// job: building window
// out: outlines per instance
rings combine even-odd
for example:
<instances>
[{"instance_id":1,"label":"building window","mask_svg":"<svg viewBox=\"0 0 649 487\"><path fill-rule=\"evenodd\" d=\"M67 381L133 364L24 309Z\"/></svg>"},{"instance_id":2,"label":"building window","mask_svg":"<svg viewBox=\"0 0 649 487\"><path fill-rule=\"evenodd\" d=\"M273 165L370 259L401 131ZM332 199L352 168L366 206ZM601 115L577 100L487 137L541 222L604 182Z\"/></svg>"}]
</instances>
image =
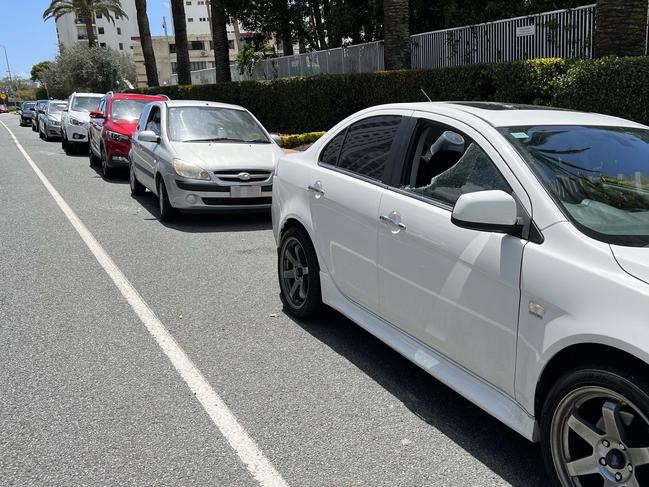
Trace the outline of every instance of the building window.
<instances>
[{"instance_id":1,"label":"building window","mask_svg":"<svg viewBox=\"0 0 649 487\"><path fill-rule=\"evenodd\" d=\"M102 18L102 14L97 14L96 17L96 19L100 19Z\"/></svg>"},{"instance_id":2,"label":"building window","mask_svg":"<svg viewBox=\"0 0 649 487\"><path fill-rule=\"evenodd\" d=\"M123 43L119 43L119 50L123 50Z\"/></svg>"},{"instance_id":3,"label":"building window","mask_svg":"<svg viewBox=\"0 0 649 487\"><path fill-rule=\"evenodd\" d=\"M193 22L193 18L187 18L187 22L190 23L188 22Z\"/></svg>"},{"instance_id":4,"label":"building window","mask_svg":"<svg viewBox=\"0 0 649 487\"><path fill-rule=\"evenodd\" d=\"M177 63L173 62L171 64L172 74L177 74Z\"/></svg>"},{"instance_id":5,"label":"building window","mask_svg":"<svg viewBox=\"0 0 649 487\"><path fill-rule=\"evenodd\" d=\"M228 45L230 50L233 50L235 47L234 40L230 39L232 40L228 40Z\"/></svg>"},{"instance_id":6,"label":"building window","mask_svg":"<svg viewBox=\"0 0 649 487\"><path fill-rule=\"evenodd\" d=\"M117 34L120 35L122 34L121 29L120 27L117 27Z\"/></svg>"},{"instance_id":7,"label":"building window","mask_svg":"<svg viewBox=\"0 0 649 487\"><path fill-rule=\"evenodd\" d=\"M190 50L205 50L205 43L202 41L191 41L189 47Z\"/></svg>"},{"instance_id":8,"label":"building window","mask_svg":"<svg viewBox=\"0 0 649 487\"><path fill-rule=\"evenodd\" d=\"M98 27L98 34L102 35L103 34L105 33L104 28L105 27Z\"/></svg>"},{"instance_id":9,"label":"building window","mask_svg":"<svg viewBox=\"0 0 649 487\"><path fill-rule=\"evenodd\" d=\"M208 19L204 18L199 18L200 23L201 22L204 22Z\"/></svg>"},{"instance_id":10,"label":"building window","mask_svg":"<svg viewBox=\"0 0 649 487\"><path fill-rule=\"evenodd\" d=\"M191 62L190 65L190 70L193 71L202 70L207 69L207 63L204 61L200 62Z\"/></svg>"},{"instance_id":11,"label":"building window","mask_svg":"<svg viewBox=\"0 0 649 487\"><path fill-rule=\"evenodd\" d=\"M186 1L186 5L191 6L192 4L192 2L190 1Z\"/></svg>"},{"instance_id":12,"label":"building window","mask_svg":"<svg viewBox=\"0 0 649 487\"><path fill-rule=\"evenodd\" d=\"M100 47L104 47L104 48L106 47L106 43L105 42L101 42L103 43L100 43Z\"/></svg>"},{"instance_id":13,"label":"building window","mask_svg":"<svg viewBox=\"0 0 649 487\"><path fill-rule=\"evenodd\" d=\"M176 45L174 44L169 44L169 52L172 53L176 53Z\"/></svg>"},{"instance_id":14,"label":"building window","mask_svg":"<svg viewBox=\"0 0 649 487\"><path fill-rule=\"evenodd\" d=\"M198 5L205 5L205 1L203 0L199 0L198 3Z\"/></svg>"}]
</instances>

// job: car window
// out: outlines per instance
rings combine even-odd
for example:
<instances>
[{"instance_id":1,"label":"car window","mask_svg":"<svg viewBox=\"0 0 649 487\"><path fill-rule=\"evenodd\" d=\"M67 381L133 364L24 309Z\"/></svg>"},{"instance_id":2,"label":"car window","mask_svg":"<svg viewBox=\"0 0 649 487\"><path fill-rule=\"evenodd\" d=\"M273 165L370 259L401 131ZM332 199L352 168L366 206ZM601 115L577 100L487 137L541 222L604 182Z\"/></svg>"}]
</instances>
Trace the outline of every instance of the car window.
<instances>
[{"instance_id":1,"label":"car window","mask_svg":"<svg viewBox=\"0 0 649 487\"><path fill-rule=\"evenodd\" d=\"M95 97L80 96L76 96L73 101L71 106L71 110L88 112L92 111L96 109L98 104L99 98Z\"/></svg>"},{"instance_id":2,"label":"car window","mask_svg":"<svg viewBox=\"0 0 649 487\"><path fill-rule=\"evenodd\" d=\"M105 114L106 103L106 99L104 98L102 98L102 99L98 106L97 111L103 114Z\"/></svg>"},{"instance_id":3,"label":"car window","mask_svg":"<svg viewBox=\"0 0 649 487\"><path fill-rule=\"evenodd\" d=\"M401 189L453 206L462 194L488 190L501 190L511 194L512 189L484 150L474 141L463 133L451 127L427 121L419 121L408 154L407 169L402 180Z\"/></svg>"},{"instance_id":4,"label":"car window","mask_svg":"<svg viewBox=\"0 0 649 487\"><path fill-rule=\"evenodd\" d=\"M332 139L325 147L320 153L319 162L330 165L335 166L337 165L338 159L343 142L346 134L346 130L343 130Z\"/></svg>"},{"instance_id":5,"label":"car window","mask_svg":"<svg viewBox=\"0 0 649 487\"><path fill-rule=\"evenodd\" d=\"M161 112L159 107L153 106L150 110L149 115L147 119L145 130L153 131L156 135L160 136L161 118Z\"/></svg>"},{"instance_id":6,"label":"car window","mask_svg":"<svg viewBox=\"0 0 649 487\"><path fill-rule=\"evenodd\" d=\"M352 124L348 130L338 160L337 167L376 180L381 180L398 127L402 116L392 115L386 115L367 118Z\"/></svg>"}]
</instances>

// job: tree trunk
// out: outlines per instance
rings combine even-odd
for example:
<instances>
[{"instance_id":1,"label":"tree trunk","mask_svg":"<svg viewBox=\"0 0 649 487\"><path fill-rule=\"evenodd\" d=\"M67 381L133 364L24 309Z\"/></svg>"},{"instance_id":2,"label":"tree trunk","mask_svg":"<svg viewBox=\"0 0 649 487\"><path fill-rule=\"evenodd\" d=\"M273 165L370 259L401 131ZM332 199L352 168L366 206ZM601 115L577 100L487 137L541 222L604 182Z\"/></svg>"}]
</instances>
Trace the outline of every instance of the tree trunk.
<instances>
[{"instance_id":1,"label":"tree trunk","mask_svg":"<svg viewBox=\"0 0 649 487\"><path fill-rule=\"evenodd\" d=\"M229 47L227 33L227 19L222 0L210 0L211 8L211 22L215 64L216 82L223 82L231 81L230 61L229 52Z\"/></svg>"},{"instance_id":2,"label":"tree trunk","mask_svg":"<svg viewBox=\"0 0 649 487\"><path fill-rule=\"evenodd\" d=\"M137 20L140 38L140 43L142 48L146 73L148 87L154 87L160 85L158 77L156 60L151 38L148 16L147 15L147 4L146 0L135 0L135 3L137 15Z\"/></svg>"},{"instance_id":3,"label":"tree trunk","mask_svg":"<svg viewBox=\"0 0 649 487\"><path fill-rule=\"evenodd\" d=\"M319 49L327 49L327 44L326 37L323 25L321 12L320 9L320 4L319 0L311 0L310 3L312 8L316 31L319 42Z\"/></svg>"},{"instance_id":4,"label":"tree trunk","mask_svg":"<svg viewBox=\"0 0 649 487\"><path fill-rule=\"evenodd\" d=\"M88 46L91 48L97 46L97 39L95 33L93 24L94 16L93 12L89 9L84 9L81 13L83 17L86 29L86 32L88 40Z\"/></svg>"},{"instance_id":5,"label":"tree trunk","mask_svg":"<svg viewBox=\"0 0 649 487\"><path fill-rule=\"evenodd\" d=\"M387 70L391 70L406 69L410 67L410 44L409 21L409 5L408 0L384 0L383 7L384 11L384 32L385 66Z\"/></svg>"},{"instance_id":6,"label":"tree trunk","mask_svg":"<svg viewBox=\"0 0 649 487\"><path fill-rule=\"evenodd\" d=\"M609 55L622 56L636 56L645 55L647 19L647 0L598 0L596 7L594 50L595 58Z\"/></svg>"},{"instance_id":7,"label":"tree trunk","mask_svg":"<svg viewBox=\"0 0 649 487\"><path fill-rule=\"evenodd\" d=\"M172 17L173 17L176 52L178 85L191 85L191 71L187 36L186 25L186 19L184 5L185 0L171 0Z\"/></svg>"}]
</instances>

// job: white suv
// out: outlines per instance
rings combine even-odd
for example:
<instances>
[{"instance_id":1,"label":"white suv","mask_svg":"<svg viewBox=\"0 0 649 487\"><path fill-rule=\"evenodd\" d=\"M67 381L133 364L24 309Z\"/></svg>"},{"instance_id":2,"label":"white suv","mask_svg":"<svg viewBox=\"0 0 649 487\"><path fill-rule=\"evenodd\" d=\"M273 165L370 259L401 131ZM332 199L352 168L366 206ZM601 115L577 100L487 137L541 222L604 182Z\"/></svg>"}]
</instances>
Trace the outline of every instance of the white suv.
<instances>
[{"instance_id":1,"label":"white suv","mask_svg":"<svg viewBox=\"0 0 649 487\"><path fill-rule=\"evenodd\" d=\"M278 268L281 296L287 311L300 319L313 316L324 301L529 440L542 442L544 457L553 484L564 486L649 486L649 248L649 127L608 116L503 104L466 102L389 105L367 109L344 120L304 153L285 156L277 165L273 187L273 228L278 247Z\"/></svg>"},{"instance_id":2,"label":"white suv","mask_svg":"<svg viewBox=\"0 0 649 487\"><path fill-rule=\"evenodd\" d=\"M62 147L68 155L73 153L76 147L83 146L87 147L88 141L88 124L90 120L90 112L95 110L103 95L94 93L73 93L68 100L68 108L63 114L61 122L61 139Z\"/></svg>"}]
</instances>

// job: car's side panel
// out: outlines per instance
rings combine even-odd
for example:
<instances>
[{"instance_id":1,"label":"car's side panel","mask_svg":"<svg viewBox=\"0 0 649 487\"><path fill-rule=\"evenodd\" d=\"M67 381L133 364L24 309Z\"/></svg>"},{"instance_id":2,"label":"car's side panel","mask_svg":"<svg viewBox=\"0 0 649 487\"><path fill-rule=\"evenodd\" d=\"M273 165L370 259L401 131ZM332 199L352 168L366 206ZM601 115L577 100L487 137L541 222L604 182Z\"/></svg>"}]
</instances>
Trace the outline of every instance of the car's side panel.
<instances>
[{"instance_id":1,"label":"car's side panel","mask_svg":"<svg viewBox=\"0 0 649 487\"><path fill-rule=\"evenodd\" d=\"M326 271L321 271L321 278L323 301L349 318L421 368L487 412L531 441L539 441L538 426L533 417L511 398L458 365L432 350L431 348L347 299L339 292Z\"/></svg>"},{"instance_id":2,"label":"car's side panel","mask_svg":"<svg viewBox=\"0 0 649 487\"><path fill-rule=\"evenodd\" d=\"M534 413L536 384L547 363L560 351L572 345L590 343L607 345L629 353L649 364L649 355L646 351L646 345L649 341L649 288L633 277L621 271L612 254L609 245L586 237L569 223L563 221L545 230L546 241L541 245L531 243L526 246L523 259L519 335L516 383L516 397L529 413ZM592 357L593 363L605 360L609 357Z\"/></svg>"}]
</instances>

